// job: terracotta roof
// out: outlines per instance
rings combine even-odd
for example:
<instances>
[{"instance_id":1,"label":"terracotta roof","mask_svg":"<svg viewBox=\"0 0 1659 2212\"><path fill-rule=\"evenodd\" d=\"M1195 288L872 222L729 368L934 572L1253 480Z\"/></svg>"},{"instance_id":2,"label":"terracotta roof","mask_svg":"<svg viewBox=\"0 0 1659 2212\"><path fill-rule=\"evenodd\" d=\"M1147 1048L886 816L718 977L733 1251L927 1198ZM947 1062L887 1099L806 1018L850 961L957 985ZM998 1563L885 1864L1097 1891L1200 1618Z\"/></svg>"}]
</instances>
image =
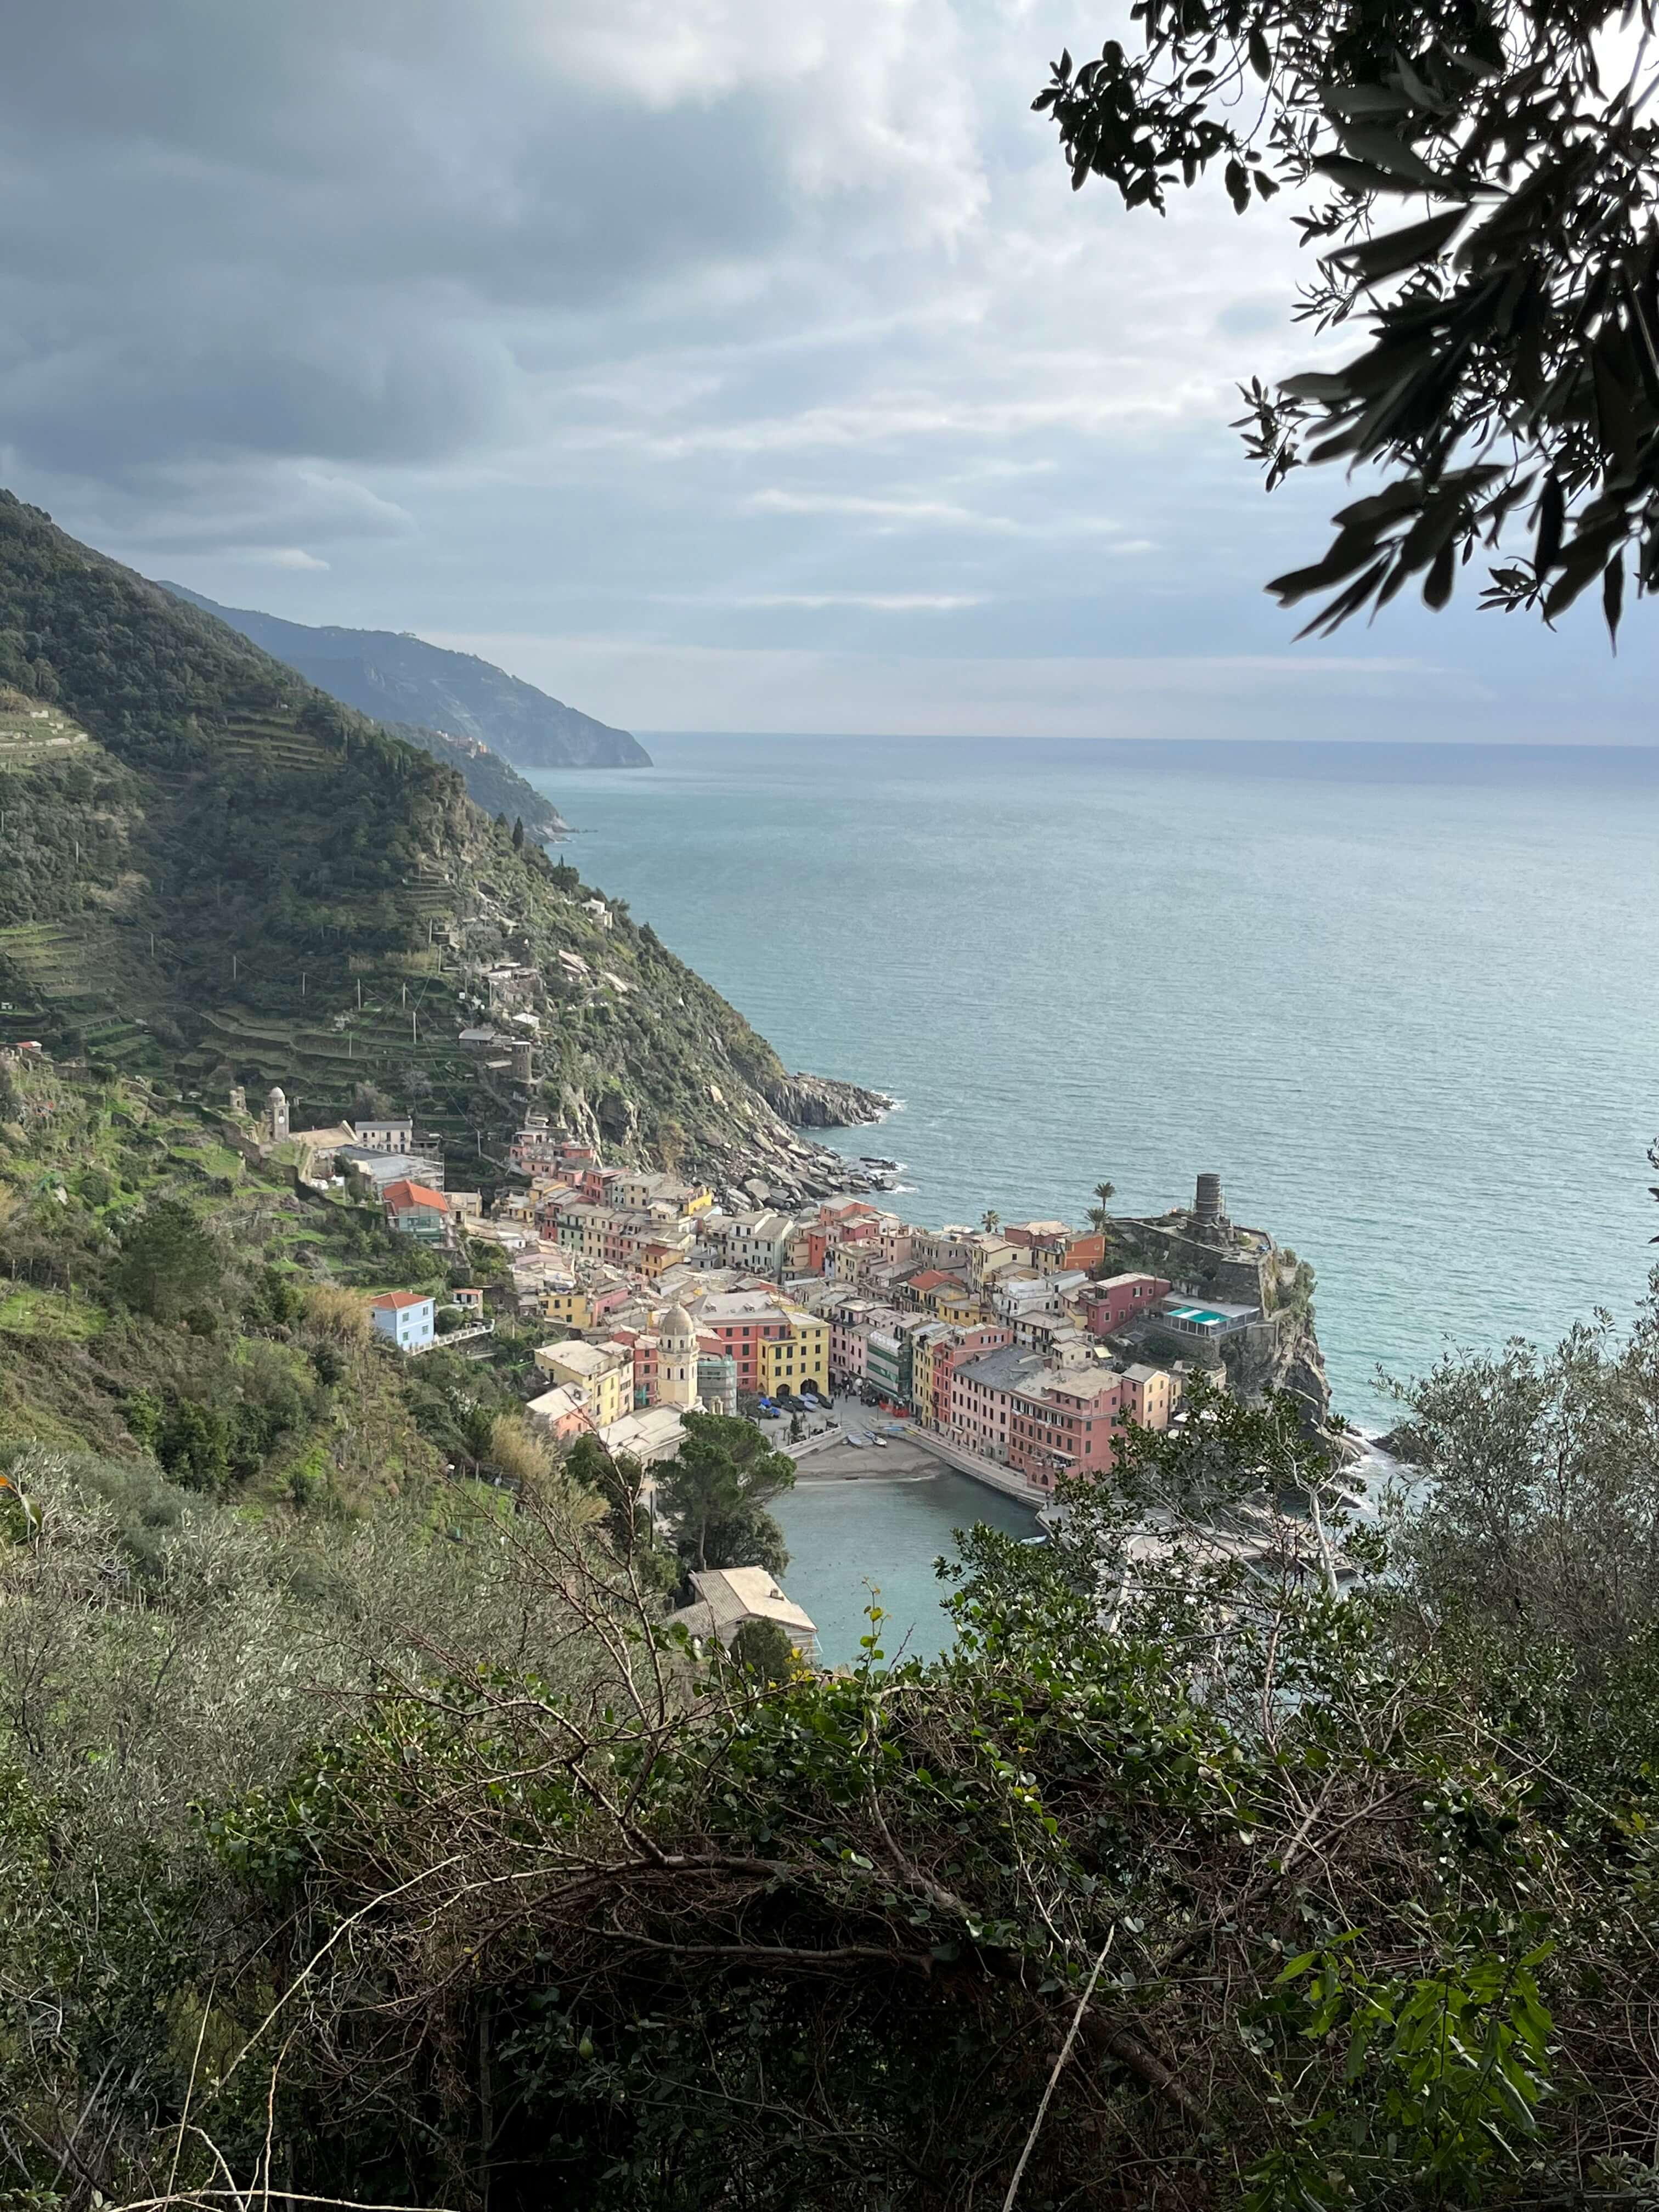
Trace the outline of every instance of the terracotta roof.
<instances>
[{"instance_id":1,"label":"terracotta roof","mask_svg":"<svg viewBox=\"0 0 1659 2212\"><path fill-rule=\"evenodd\" d=\"M963 1287L960 1278L945 1271L934 1269L926 1271L909 1278L909 1286L913 1291L924 1291L936 1289L946 1284L951 1284L958 1287Z\"/></svg>"},{"instance_id":2,"label":"terracotta roof","mask_svg":"<svg viewBox=\"0 0 1659 2212\"><path fill-rule=\"evenodd\" d=\"M404 1209L412 1206L422 1206L446 1212L449 1211L447 1199L441 1194L422 1184L407 1180L400 1180L388 1185L383 1194L385 1202L394 1208Z\"/></svg>"},{"instance_id":3,"label":"terracotta roof","mask_svg":"<svg viewBox=\"0 0 1659 2212\"><path fill-rule=\"evenodd\" d=\"M398 1291L378 1295L369 1301L371 1309L381 1310L398 1310L431 1302L430 1295L407 1291Z\"/></svg>"}]
</instances>

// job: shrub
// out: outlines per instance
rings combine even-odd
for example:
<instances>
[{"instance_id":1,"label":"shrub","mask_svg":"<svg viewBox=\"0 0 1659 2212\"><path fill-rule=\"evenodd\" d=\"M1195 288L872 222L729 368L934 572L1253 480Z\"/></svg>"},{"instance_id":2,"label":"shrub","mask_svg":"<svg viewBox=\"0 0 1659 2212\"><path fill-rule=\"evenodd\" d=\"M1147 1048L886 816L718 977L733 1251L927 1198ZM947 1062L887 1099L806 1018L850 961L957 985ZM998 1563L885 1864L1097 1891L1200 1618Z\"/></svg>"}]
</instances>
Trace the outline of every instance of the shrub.
<instances>
[{"instance_id":1,"label":"shrub","mask_svg":"<svg viewBox=\"0 0 1659 2212\"><path fill-rule=\"evenodd\" d=\"M305 1298L305 1316L311 1326L325 1337L343 1344L367 1342L372 1331L368 1305L362 1295L332 1285L313 1285Z\"/></svg>"}]
</instances>

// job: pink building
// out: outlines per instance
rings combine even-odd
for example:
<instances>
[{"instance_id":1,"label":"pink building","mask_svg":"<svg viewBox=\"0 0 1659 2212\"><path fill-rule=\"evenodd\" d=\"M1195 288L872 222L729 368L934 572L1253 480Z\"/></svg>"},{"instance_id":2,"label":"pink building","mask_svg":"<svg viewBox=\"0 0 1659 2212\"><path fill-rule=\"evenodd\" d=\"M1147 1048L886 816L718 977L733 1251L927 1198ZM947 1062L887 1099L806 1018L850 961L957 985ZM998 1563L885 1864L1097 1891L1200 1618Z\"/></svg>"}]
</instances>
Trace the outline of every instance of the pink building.
<instances>
[{"instance_id":1,"label":"pink building","mask_svg":"<svg viewBox=\"0 0 1659 2212\"><path fill-rule=\"evenodd\" d=\"M1122 1376L1108 1369L1057 1370L1047 1369L1036 1389L1010 1394L1008 1462L1037 1486L1051 1490L1057 1474L1106 1474L1113 1465L1115 1435L1122 1406Z\"/></svg>"},{"instance_id":2,"label":"pink building","mask_svg":"<svg viewBox=\"0 0 1659 2212\"><path fill-rule=\"evenodd\" d=\"M860 1382L866 1375L868 1338L871 1328L880 1310L870 1302L850 1302L830 1315L830 1377L832 1387Z\"/></svg>"},{"instance_id":3,"label":"pink building","mask_svg":"<svg viewBox=\"0 0 1659 2212\"><path fill-rule=\"evenodd\" d=\"M1094 1363L1055 1366L1040 1352L1012 1346L956 1364L950 1381L950 1430L954 1439L976 1453L1020 1471L1035 1489L1051 1491L1060 1474L1103 1475L1114 1465L1117 1437L1126 1419L1159 1428L1167 1425L1176 1394L1172 1378L1162 1370L1142 1367L1127 1372Z\"/></svg>"},{"instance_id":4,"label":"pink building","mask_svg":"<svg viewBox=\"0 0 1659 2212\"><path fill-rule=\"evenodd\" d=\"M948 1433L951 1427L951 1393L956 1370L990 1352L1010 1346L1013 1341L1012 1330L1004 1325L989 1323L955 1330L950 1341L935 1348L933 1364L933 1425L942 1432Z\"/></svg>"},{"instance_id":5,"label":"pink building","mask_svg":"<svg viewBox=\"0 0 1659 2212\"><path fill-rule=\"evenodd\" d=\"M1181 1389L1177 1378L1166 1370L1146 1364L1129 1366L1123 1374L1123 1409L1127 1418L1143 1427L1158 1430L1166 1429L1180 1401Z\"/></svg>"},{"instance_id":6,"label":"pink building","mask_svg":"<svg viewBox=\"0 0 1659 2212\"><path fill-rule=\"evenodd\" d=\"M1089 1285L1085 1304L1086 1323L1091 1334L1102 1336L1112 1334L1139 1315L1152 1310L1170 1290L1170 1282L1146 1273L1125 1273Z\"/></svg>"}]
</instances>

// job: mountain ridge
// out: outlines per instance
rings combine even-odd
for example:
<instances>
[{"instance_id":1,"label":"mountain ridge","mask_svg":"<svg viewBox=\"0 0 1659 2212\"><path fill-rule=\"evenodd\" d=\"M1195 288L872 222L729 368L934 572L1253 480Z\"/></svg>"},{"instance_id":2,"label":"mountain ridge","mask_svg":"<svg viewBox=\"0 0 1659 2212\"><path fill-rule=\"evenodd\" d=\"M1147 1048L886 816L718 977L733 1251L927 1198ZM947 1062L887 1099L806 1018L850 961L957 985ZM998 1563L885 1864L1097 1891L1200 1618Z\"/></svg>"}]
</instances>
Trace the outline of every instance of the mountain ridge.
<instances>
[{"instance_id":1,"label":"mountain ridge","mask_svg":"<svg viewBox=\"0 0 1659 2212\"><path fill-rule=\"evenodd\" d=\"M481 742L516 769L651 766L650 757L630 733L605 724L477 656L436 646L411 633L301 624L255 610L228 607L178 583L158 579L159 589L215 617L343 703L385 723L407 724Z\"/></svg>"}]
</instances>

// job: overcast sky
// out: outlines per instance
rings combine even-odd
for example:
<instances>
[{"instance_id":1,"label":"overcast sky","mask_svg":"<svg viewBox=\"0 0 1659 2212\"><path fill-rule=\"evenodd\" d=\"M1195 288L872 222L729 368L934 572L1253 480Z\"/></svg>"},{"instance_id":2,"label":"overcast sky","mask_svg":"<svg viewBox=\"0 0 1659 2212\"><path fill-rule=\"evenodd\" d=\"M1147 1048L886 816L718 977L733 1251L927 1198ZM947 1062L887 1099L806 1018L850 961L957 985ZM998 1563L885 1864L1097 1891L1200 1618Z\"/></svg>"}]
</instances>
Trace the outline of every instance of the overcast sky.
<instances>
[{"instance_id":1,"label":"overcast sky","mask_svg":"<svg viewBox=\"0 0 1659 2212\"><path fill-rule=\"evenodd\" d=\"M1120 11L1087 0L290 0L262 9L213 0L0 0L6 62L0 74L0 456L5 482L74 531L148 573L299 620L404 629L480 652L605 719L637 728L1035 734L1435 736L1650 741L1656 616L1638 606L1616 665L1589 614L1553 639L1469 604L1435 620L1406 608L1311 648L1260 590L1263 578L1318 550L1344 484L1324 470L1267 500L1231 432L1236 379L1303 364L1309 347L1288 314L1300 267L1280 206L1237 219L1216 186L1170 215L1126 217L1099 185L1076 197L1030 98L1061 44L1094 48Z\"/></svg>"}]
</instances>

